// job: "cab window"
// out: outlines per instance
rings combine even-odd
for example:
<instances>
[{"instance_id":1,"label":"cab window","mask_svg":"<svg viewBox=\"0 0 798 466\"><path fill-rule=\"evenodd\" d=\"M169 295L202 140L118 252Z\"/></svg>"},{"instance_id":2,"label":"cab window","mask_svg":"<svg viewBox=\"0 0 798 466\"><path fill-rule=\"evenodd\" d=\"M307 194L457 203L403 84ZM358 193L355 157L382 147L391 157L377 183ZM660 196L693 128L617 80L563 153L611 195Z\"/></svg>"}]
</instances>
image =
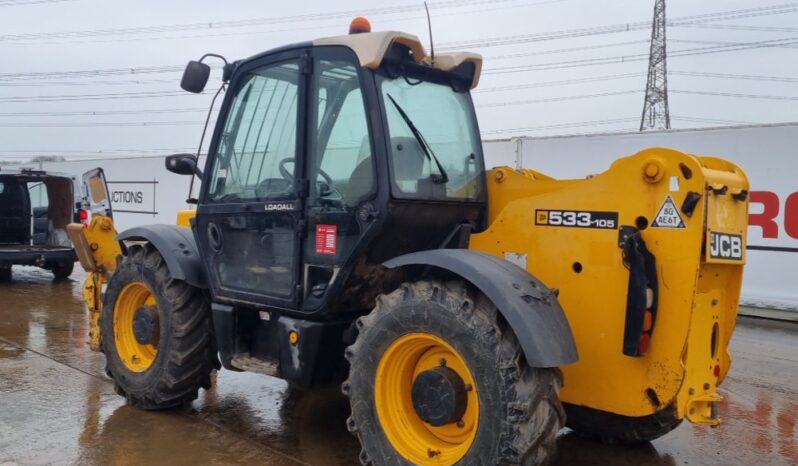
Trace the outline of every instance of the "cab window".
<instances>
[{"instance_id":1,"label":"cab window","mask_svg":"<svg viewBox=\"0 0 798 466\"><path fill-rule=\"evenodd\" d=\"M450 84L427 81L412 76L402 75L398 76L382 76L380 87L388 125L390 157L391 187L393 196L399 198L445 200L481 200L484 196L484 181L480 142L469 93L455 91Z\"/></svg>"},{"instance_id":2,"label":"cab window","mask_svg":"<svg viewBox=\"0 0 798 466\"><path fill-rule=\"evenodd\" d=\"M315 83L314 89L318 89L317 100L318 105L315 143L310 162L311 175L310 179L314 180L311 199L314 204L324 203L335 204L352 207L375 192L375 180L371 144L368 127L368 116L355 65L351 61L320 60L314 77Z\"/></svg>"},{"instance_id":3,"label":"cab window","mask_svg":"<svg viewBox=\"0 0 798 466\"><path fill-rule=\"evenodd\" d=\"M263 67L249 73L238 87L220 139L214 164L210 173L209 202L239 202L243 200L279 200L293 197L294 162L296 151L299 65L293 61Z\"/></svg>"}]
</instances>

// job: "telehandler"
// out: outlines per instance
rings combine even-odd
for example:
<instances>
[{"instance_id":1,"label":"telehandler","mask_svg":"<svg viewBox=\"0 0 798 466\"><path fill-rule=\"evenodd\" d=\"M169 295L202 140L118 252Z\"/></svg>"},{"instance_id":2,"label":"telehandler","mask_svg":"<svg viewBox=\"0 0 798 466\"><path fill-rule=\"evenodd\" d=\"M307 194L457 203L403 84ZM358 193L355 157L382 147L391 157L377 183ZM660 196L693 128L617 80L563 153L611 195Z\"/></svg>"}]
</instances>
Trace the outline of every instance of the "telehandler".
<instances>
[{"instance_id":1,"label":"telehandler","mask_svg":"<svg viewBox=\"0 0 798 466\"><path fill-rule=\"evenodd\" d=\"M70 226L81 263L90 272L84 290L91 314L91 347L104 353L117 392L142 409L165 409L189 402L210 386L213 370L252 371L284 379L300 390L340 384L352 407L346 427L361 440L361 464L473 465L546 463L554 455L556 433L564 426L607 442L632 443L658 439L683 421L719 425L717 389L731 365L728 346L735 324L746 245L748 180L743 170L728 161L656 147L616 160L606 172L578 180L556 180L532 169L486 168L470 90L478 85L483 60L475 53L427 53L416 36L399 32L371 32L366 20L354 20L350 34L282 47L224 65L221 91L225 90L203 171L192 153L166 157L166 169L202 180L195 208L179 213L177 225L140 226L117 235L99 171L89 183L94 214L89 227ZM210 77L206 57L188 64L181 85L186 91L201 93Z\"/></svg>"}]
</instances>

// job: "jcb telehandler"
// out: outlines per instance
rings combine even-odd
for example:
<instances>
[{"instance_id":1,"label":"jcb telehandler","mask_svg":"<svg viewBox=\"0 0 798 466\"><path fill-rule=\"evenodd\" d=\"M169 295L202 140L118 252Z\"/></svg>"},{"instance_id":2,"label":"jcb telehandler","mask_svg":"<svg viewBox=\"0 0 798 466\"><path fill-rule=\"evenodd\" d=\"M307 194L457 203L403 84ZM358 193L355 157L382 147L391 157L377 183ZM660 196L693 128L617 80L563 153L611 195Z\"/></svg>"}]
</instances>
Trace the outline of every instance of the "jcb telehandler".
<instances>
[{"instance_id":1,"label":"jcb telehandler","mask_svg":"<svg viewBox=\"0 0 798 466\"><path fill-rule=\"evenodd\" d=\"M115 235L110 211L96 212L89 228L70 227L88 278L84 292L92 315L91 348L104 352L117 392L142 409L172 408L197 398L199 388L209 388L212 370L252 371L279 377L304 390L339 383L352 404L347 426L362 442L361 463L436 465L540 464L553 457L556 433L565 425L582 434L617 443L648 441L673 430L684 418L707 426L719 424L717 388L731 367L728 344L734 329L745 253L748 181L742 169L724 160L655 147L617 160L606 172L579 180L556 180L530 169L486 168L470 90L477 86L483 61L476 53L427 54L416 36L398 32L373 32L358 18L351 34L282 47L223 66L224 95L203 171L190 153L166 157L167 170L202 179L195 210L181 212L176 225L141 226ZM210 68L200 60L189 62L182 80L183 89L199 93L206 86ZM92 203L108 206L101 182L92 180Z\"/></svg>"}]
</instances>

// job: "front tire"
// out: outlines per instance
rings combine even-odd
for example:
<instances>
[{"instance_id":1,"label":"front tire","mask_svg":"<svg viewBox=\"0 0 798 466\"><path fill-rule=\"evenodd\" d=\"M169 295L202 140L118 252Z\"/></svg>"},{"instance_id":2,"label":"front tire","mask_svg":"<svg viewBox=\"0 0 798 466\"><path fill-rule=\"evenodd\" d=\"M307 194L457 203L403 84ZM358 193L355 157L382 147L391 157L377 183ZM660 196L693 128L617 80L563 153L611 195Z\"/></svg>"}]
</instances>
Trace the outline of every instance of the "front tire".
<instances>
[{"instance_id":1,"label":"front tire","mask_svg":"<svg viewBox=\"0 0 798 466\"><path fill-rule=\"evenodd\" d=\"M101 320L102 348L106 358L106 371L114 381L116 392L127 398L128 402L145 409L164 409L182 405L197 398L199 388L209 388L211 384L211 371L219 368L208 299L205 292L171 276L163 258L155 248L148 244L130 246L128 255L122 258L116 271L110 278L104 298Z\"/></svg>"},{"instance_id":2,"label":"front tire","mask_svg":"<svg viewBox=\"0 0 798 466\"><path fill-rule=\"evenodd\" d=\"M63 263L59 262L54 265L51 270L54 276L54 280L59 281L67 279L73 273L74 269L74 262L67 262Z\"/></svg>"},{"instance_id":3,"label":"front tire","mask_svg":"<svg viewBox=\"0 0 798 466\"><path fill-rule=\"evenodd\" d=\"M490 301L481 294L460 282L419 281L405 284L391 294L380 296L373 311L356 322L360 334L345 354L351 365L349 380L343 384L343 392L350 397L351 414L346 426L359 437L362 448L360 460L363 465L487 465L510 464L533 465L545 464L553 458L557 433L566 419L558 398L561 378L558 369L538 369L527 366L517 338ZM426 399L433 404L447 397L437 396L436 385L423 384L421 376L435 371L451 374L434 380L452 379L452 370L462 380L451 386L466 387L468 395L460 395L454 404L460 406L460 411L450 410L440 423L430 419L423 410L431 404L417 404L417 391L432 390L436 395Z\"/></svg>"}]
</instances>

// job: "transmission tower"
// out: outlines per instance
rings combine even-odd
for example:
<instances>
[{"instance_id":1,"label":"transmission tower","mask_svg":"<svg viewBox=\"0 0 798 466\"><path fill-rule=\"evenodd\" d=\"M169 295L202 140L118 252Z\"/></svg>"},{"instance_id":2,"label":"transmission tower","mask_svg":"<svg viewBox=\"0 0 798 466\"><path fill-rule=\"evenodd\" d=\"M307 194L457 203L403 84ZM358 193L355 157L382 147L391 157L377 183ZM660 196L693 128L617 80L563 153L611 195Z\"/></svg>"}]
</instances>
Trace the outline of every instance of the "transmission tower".
<instances>
[{"instance_id":1,"label":"transmission tower","mask_svg":"<svg viewBox=\"0 0 798 466\"><path fill-rule=\"evenodd\" d=\"M654 14L652 26L649 63L645 98L640 127L640 131L652 129L670 129L670 122L667 87L667 78L666 27L666 15L665 0L655 0Z\"/></svg>"}]
</instances>

